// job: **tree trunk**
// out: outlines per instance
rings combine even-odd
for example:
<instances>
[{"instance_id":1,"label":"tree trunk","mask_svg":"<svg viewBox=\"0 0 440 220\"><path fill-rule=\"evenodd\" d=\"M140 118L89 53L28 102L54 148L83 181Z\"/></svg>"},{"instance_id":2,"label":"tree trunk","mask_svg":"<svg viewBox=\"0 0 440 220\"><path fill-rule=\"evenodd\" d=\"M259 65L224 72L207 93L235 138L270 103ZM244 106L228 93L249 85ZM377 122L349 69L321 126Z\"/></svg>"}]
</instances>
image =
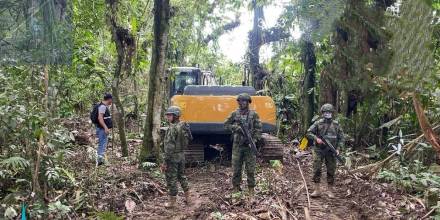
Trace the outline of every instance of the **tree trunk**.
<instances>
[{"instance_id":1,"label":"tree trunk","mask_svg":"<svg viewBox=\"0 0 440 220\"><path fill-rule=\"evenodd\" d=\"M159 96L161 92L161 76L164 75L166 52L167 46L170 15L170 7L169 0L154 0L154 22L153 26L154 32L154 42L152 50L151 64L150 68L148 93L147 110L147 115L144 130L143 142L139 157L140 161L156 161L159 157L159 145L155 141L153 136L158 136L158 134L152 134L157 133L157 129L154 129L155 119L154 114L161 114L161 109L157 107L164 100ZM155 112L156 109L160 112Z\"/></svg>"},{"instance_id":2,"label":"tree trunk","mask_svg":"<svg viewBox=\"0 0 440 220\"><path fill-rule=\"evenodd\" d=\"M117 52L117 63L114 70L112 86L112 91L115 102L118 112L118 116L116 119L117 124L119 133L119 137L121 144L121 152L123 157L128 157L128 148L126 140L125 127L125 112L119 93L120 82L122 78L124 72L129 73L131 69L132 58L136 47L134 38L132 34L126 29L118 25L117 20L117 6L118 8L117 1L107 0L110 10L107 14L107 19L110 30L112 34L112 38L115 43Z\"/></svg>"},{"instance_id":3,"label":"tree trunk","mask_svg":"<svg viewBox=\"0 0 440 220\"><path fill-rule=\"evenodd\" d=\"M329 103L336 107L337 105L337 89L333 82L329 73L327 69L325 68L321 71L320 76L320 80L319 82L320 90L319 103L321 107L324 103Z\"/></svg>"},{"instance_id":4,"label":"tree trunk","mask_svg":"<svg viewBox=\"0 0 440 220\"><path fill-rule=\"evenodd\" d=\"M119 92L119 79L115 78L113 83L112 86L112 90L113 96L118 113L118 115L116 118L117 125L118 129L119 137L121 145L121 152L123 157L127 157L128 155L128 147L126 139L125 128L125 111L121 102Z\"/></svg>"},{"instance_id":5,"label":"tree trunk","mask_svg":"<svg viewBox=\"0 0 440 220\"><path fill-rule=\"evenodd\" d=\"M49 68L47 64L46 63L43 67L44 77L44 87L45 91L44 102L44 106L45 110L47 113L51 113L49 107Z\"/></svg>"},{"instance_id":6,"label":"tree trunk","mask_svg":"<svg viewBox=\"0 0 440 220\"><path fill-rule=\"evenodd\" d=\"M304 41L301 52L302 54L302 59L304 67L304 71L303 94L303 131L306 131L311 124L313 117L315 113L315 86L316 80L315 78L316 60L313 42Z\"/></svg>"},{"instance_id":7,"label":"tree trunk","mask_svg":"<svg viewBox=\"0 0 440 220\"><path fill-rule=\"evenodd\" d=\"M137 120L139 119L139 100L138 96L139 92L138 85L137 74L135 74L131 77L133 77L132 81L133 83L134 97L134 108L133 112L134 116L134 119Z\"/></svg>"},{"instance_id":8,"label":"tree trunk","mask_svg":"<svg viewBox=\"0 0 440 220\"><path fill-rule=\"evenodd\" d=\"M254 9L253 28L249 35L249 48L248 54L249 58L250 70L252 77L252 84L255 89L259 90L263 89L263 79L265 75L260 65L260 59L259 54L262 43L262 22L264 19L263 6L257 3L257 0L252 0L253 11Z\"/></svg>"}]
</instances>

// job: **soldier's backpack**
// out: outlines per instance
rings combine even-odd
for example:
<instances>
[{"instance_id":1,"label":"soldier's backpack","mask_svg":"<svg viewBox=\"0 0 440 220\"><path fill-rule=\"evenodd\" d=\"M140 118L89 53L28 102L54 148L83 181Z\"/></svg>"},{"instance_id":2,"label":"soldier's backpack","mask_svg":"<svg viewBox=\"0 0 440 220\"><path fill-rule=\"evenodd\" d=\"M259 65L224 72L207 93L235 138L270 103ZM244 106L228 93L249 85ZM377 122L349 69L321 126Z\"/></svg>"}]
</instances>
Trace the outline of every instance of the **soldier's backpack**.
<instances>
[{"instance_id":1,"label":"soldier's backpack","mask_svg":"<svg viewBox=\"0 0 440 220\"><path fill-rule=\"evenodd\" d=\"M100 107L103 103L101 101L100 103L94 104L94 105L91 112L90 113L90 120L91 120L93 124L99 124L98 119L98 113L99 105Z\"/></svg>"}]
</instances>

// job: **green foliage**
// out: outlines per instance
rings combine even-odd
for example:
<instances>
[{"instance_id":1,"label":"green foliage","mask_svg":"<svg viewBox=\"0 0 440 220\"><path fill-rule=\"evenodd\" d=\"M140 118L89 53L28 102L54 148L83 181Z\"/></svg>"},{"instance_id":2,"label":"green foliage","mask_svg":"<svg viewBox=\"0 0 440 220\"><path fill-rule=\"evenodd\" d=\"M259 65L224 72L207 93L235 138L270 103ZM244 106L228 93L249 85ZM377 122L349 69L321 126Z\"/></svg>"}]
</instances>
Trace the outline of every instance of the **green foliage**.
<instances>
[{"instance_id":1,"label":"green foliage","mask_svg":"<svg viewBox=\"0 0 440 220\"><path fill-rule=\"evenodd\" d=\"M318 42L325 38L330 34L332 30L337 19L341 16L344 11L346 4L346 0L333 0L329 1L315 0L300 0L293 7L290 12L299 20L299 24L300 28L303 32L303 38L307 41Z\"/></svg>"},{"instance_id":2,"label":"green foliage","mask_svg":"<svg viewBox=\"0 0 440 220\"><path fill-rule=\"evenodd\" d=\"M10 170L16 173L17 172L21 171L29 167L30 165L29 161L21 157L17 156L13 156L2 160L0 162L2 169L5 169Z\"/></svg>"},{"instance_id":3,"label":"green foliage","mask_svg":"<svg viewBox=\"0 0 440 220\"><path fill-rule=\"evenodd\" d=\"M390 69L390 74L395 80L390 81L393 87L403 88L408 91L415 91L420 92L424 90L430 92L439 87L440 79L439 74L433 70L434 54L432 49L433 39L433 27L432 23L433 19L431 7L421 0L403 1L399 10L399 14L390 20L389 28L392 30L393 35L391 43L394 52L392 62Z\"/></svg>"},{"instance_id":4,"label":"green foliage","mask_svg":"<svg viewBox=\"0 0 440 220\"><path fill-rule=\"evenodd\" d=\"M227 61L219 60L214 71L217 78L217 80L221 80L223 85L241 85L242 79L242 75L240 75L241 69L240 65L231 63L232 62Z\"/></svg>"},{"instance_id":5,"label":"green foliage","mask_svg":"<svg viewBox=\"0 0 440 220\"><path fill-rule=\"evenodd\" d=\"M224 218L224 217L221 212L217 211L212 213L211 214L210 216L214 219L221 220L225 219Z\"/></svg>"},{"instance_id":6,"label":"green foliage","mask_svg":"<svg viewBox=\"0 0 440 220\"><path fill-rule=\"evenodd\" d=\"M67 167L66 158L70 153L73 137L51 110L55 110L59 103L56 99L57 96L53 96L47 101L41 98L45 95L44 77L43 72L45 67L35 66L1 66L0 71L0 83L4 86L0 87L0 120L2 125L0 129L0 177L1 187L0 192L1 204L19 205L34 189L36 203L29 206L30 212L40 216L53 215L61 217L72 211L68 207L58 203L37 205L38 201L42 198L38 188L32 189L32 186L39 185L39 186L48 185L47 193L51 194L56 190L69 190L77 185L74 173ZM56 91L55 87L49 87L50 92ZM39 173L34 174L37 166ZM49 69L49 73L58 73Z\"/></svg>"},{"instance_id":7,"label":"green foliage","mask_svg":"<svg viewBox=\"0 0 440 220\"><path fill-rule=\"evenodd\" d=\"M71 16L72 8L70 2L64 2L64 4L58 4L55 2L5 0L1 2L1 7L11 9L0 11L0 33L2 44L2 52L0 56L1 63L7 63L13 65L17 63L26 64L30 63L35 64L69 64L71 60L72 44L72 29Z\"/></svg>"},{"instance_id":8,"label":"green foliage","mask_svg":"<svg viewBox=\"0 0 440 220\"><path fill-rule=\"evenodd\" d=\"M235 192L231 194L231 198L234 200L239 200L243 198L244 194L241 192Z\"/></svg>"},{"instance_id":9,"label":"green foliage","mask_svg":"<svg viewBox=\"0 0 440 220\"><path fill-rule=\"evenodd\" d=\"M378 175L378 179L385 181L391 182L397 186L409 192L422 193L429 188L440 188L440 176L436 175L431 172L419 161L413 161L415 162L408 166L400 166L396 169L393 170L387 169L382 170Z\"/></svg>"},{"instance_id":10,"label":"green foliage","mask_svg":"<svg viewBox=\"0 0 440 220\"><path fill-rule=\"evenodd\" d=\"M281 162L282 161L276 160L270 160L270 164L272 168L277 169L283 168L281 167L283 166Z\"/></svg>"},{"instance_id":11,"label":"green foliage","mask_svg":"<svg viewBox=\"0 0 440 220\"><path fill-rule=\"evenodd\" d=\"M63 204L59 201L55 201L57 202L51 203L48 205L48 209L49 213L56 217L54 218L61 219L67 216L67 214L71 211L71 207Z\"/></svg>"}]
</instances>

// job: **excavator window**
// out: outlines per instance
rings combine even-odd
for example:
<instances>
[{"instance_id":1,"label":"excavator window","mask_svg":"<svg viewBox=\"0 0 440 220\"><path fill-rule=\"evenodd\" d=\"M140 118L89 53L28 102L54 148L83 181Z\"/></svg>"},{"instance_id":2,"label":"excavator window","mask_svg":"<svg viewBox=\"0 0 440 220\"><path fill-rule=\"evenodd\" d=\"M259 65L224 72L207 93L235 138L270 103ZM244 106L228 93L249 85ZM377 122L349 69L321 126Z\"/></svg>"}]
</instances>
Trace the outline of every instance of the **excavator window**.
<instances>
[{"instance_id":1,"label":"excavator window","mask_svg":"<svg viewBox=\"0 0 440 220\"><path fill-rule=\"evenodd\" d=\"M184 71L180 72L176 72L174 77L174 81L172 84L172 91L171 96L174 95L182 95L186 86L191 85L198 85L198 76L197 72L192 71L188 72L182 72Z\"/></svg>"}]
</instances>

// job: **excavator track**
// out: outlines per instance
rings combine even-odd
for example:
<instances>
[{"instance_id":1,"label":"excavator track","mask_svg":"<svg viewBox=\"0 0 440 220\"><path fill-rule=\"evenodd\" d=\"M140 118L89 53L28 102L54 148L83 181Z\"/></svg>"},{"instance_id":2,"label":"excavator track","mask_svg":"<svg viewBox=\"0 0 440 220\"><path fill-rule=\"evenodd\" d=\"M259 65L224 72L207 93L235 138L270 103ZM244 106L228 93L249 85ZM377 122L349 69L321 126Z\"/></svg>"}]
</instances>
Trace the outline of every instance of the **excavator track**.
<instances>
[{"instance_id":1,"label":"excavator track","mask_svg":"<svg viewBox=\"0 0 440 220\"><path fill-rule=\"evenodd\" d=\"M266 133L262 133L262 145L260 151L260 156L263 160L267 161L272 160L283 160L283 156L284 146L280 139L275 136ZM196 138L187 148L184 152L186 161L190 163L197 163L204 162L206 158L205 157L205 148L207 141L213 139L213 137L208 138L200 139ZM230 154L232 145L228 144L226 145L230 147L226 150L226 154Z\"/></svg>"},{"instance_id":2,"label":"excavator track","mask_svg":"<svg viewBox=\"0 0 440 220\"><path fill-rule=\"evenodd\" d=\"M204 160L204 145L201 143L191 143L188 147L184 152L186 161L189 162L194 163L203 162Z\"/></svg>"},{"instance_id":3,"label":"excavator track","mask_svg":"<svg viewBox=\"0 0 440 220\"><path fill-rule=\"evenodd\" d=\"M284 145L281 141L280 139L275 136L269 134L263 133L262 136L263 141L264 145L262 146L261 153L261 157L265 160L267 161L272 160L283 160L283 154L284 148L283 150Z\"/></svg>"}]
</instances>

